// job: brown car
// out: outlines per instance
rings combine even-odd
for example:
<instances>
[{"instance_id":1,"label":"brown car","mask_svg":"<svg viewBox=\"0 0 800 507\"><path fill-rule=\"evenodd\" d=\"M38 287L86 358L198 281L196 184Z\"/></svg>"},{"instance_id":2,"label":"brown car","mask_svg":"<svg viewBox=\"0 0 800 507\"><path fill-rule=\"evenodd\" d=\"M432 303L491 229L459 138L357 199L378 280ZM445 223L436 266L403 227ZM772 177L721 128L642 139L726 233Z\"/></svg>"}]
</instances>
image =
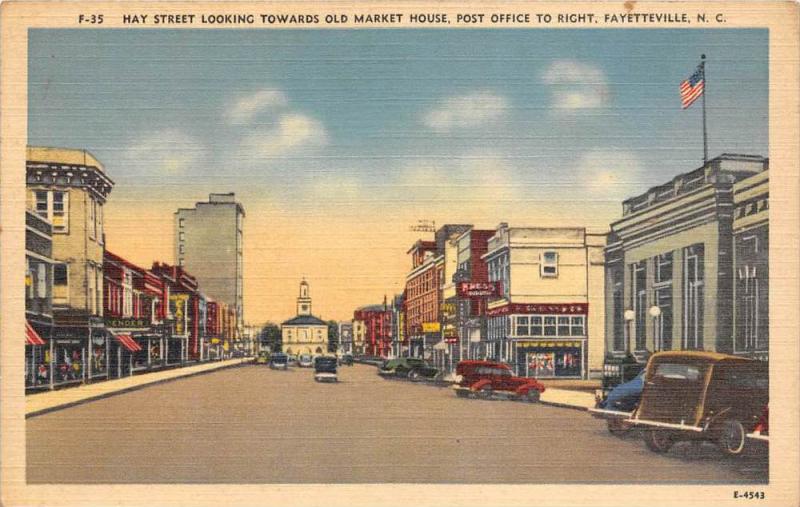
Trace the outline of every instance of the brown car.
<instances>
[{"instance_id":1,"label":"brown car","mask_svg":"<svg viewBox=\"0 0 800 507\"><path fill-rule=\"evenodd\" d=\"M727 455L738 455L743 452L748 432L758 420L768 402L768 363L735 356L709 352L674 351L657 353L650 357L645 375L641 401L629 422L645 429L644 438L648 447L655 452L667 452L675 442L682 440L709 440L717 443Z\"/></svg>"}]
</instances>

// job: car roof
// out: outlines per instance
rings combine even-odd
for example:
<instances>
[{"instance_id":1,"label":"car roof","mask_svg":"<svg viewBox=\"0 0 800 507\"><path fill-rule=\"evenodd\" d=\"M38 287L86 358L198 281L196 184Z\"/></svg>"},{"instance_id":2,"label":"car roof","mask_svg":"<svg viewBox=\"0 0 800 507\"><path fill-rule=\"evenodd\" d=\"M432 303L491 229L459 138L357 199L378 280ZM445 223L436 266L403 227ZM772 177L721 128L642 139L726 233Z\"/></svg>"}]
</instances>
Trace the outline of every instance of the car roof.
<instances>
[{"instance_id":1,"label":"car roof","mask_svg":"<svg viewBox=\"0 0 800 507\"><path fill-rule=\"evenodd\" d=\"M716 362L728 361L739 362L754 362L755 360L743 357L714 352L700 351L666 351L656 353L651 356L651 361L659 362L663 359L688 359L697 361Z\"/></svg>"}]
</instances>

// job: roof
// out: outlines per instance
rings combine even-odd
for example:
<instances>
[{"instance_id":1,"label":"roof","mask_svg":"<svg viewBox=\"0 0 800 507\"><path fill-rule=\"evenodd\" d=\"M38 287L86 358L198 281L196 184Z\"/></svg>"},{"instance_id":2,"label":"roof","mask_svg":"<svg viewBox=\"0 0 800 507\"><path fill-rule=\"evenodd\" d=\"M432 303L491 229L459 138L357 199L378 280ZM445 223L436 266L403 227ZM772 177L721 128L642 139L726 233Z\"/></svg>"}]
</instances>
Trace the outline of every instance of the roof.
<instances>
[{"instance_id":1,"label":"roof","mask_svg":"<svg viewBox=\"0 0 800 507\"><path fill-rule=\"evenodd\" d=\"M99 171L104 172L104 167L91 153L86 150L80 149L53 147L27 146L26 160L33 162L42 162L57 163L71 165L78 165L90 167L96 167Z\"/></svg>"},{"instance_id":2,"label":"roof","mask_svg":"<svg viewBox=\"0 0 800 507\"><path fill-rule=\"evenodd\" d=\"M297 316L284 322L280 325L322 325L327 326L326 322L314 316L310 315L304 315L300 316Z\"/></svg>"},{"instance_id":3,"label":"roof","mask_svg":"<svg viewBox=\"0 0 800 507\"><path fill-rule=\"evenodd\" d=\"M356 311L366 311L381 312L389 310L389 305L380 304L375 304L371 305L367 305L356 308Z\"/></svg>"}]
</instances>

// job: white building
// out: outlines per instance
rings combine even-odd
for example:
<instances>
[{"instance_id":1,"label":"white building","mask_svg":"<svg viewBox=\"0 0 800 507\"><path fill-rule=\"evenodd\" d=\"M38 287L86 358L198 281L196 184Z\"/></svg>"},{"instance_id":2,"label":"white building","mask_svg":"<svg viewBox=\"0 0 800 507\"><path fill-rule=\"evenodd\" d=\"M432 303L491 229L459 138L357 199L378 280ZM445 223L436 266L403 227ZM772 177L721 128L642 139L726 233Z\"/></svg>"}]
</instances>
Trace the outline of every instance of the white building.
<instances>
[{"instance_id":1,"label":"white building","mask_svg":"<svg viewBox=\"0 0 800 507\"><path fill-rule=\"evenodd\" d=\"M309 290L309 285L304 279L300 284L300 291L297 300L297 316L281 323L282 345L283 351L288 354L299 354L322 355L328 352L328 326L326 322L312 315L312 301Z\"/></svg>"}]
</instances>

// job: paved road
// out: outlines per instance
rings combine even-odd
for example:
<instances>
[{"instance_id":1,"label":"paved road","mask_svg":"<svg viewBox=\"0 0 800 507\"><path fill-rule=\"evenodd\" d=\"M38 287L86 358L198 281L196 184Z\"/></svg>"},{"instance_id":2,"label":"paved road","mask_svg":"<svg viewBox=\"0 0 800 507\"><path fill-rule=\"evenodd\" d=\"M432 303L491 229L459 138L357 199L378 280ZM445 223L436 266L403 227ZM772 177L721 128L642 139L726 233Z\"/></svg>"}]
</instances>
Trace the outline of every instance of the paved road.
<instances>
[{"instance_id":1,"label":"paved road","mask_svg":"<svg viewBox=\"0 0 800 507\"><path fill-rule=\"evenodd\" d=\"M714 446L678 445L666 457L649 452L635 435L619 438L607 434L604 423L576 410L514 402L460 399L449 389L380 379L371 366L342 367L339 384L316 384L310 370L272 371L263 366L247 365L161 384L27 419L28 481L38 483L325 483L432 482L455 483L594 483L611 482L648 483L750 483L767 481L767 461L762 455L736 460L722 458Z\"/></svg>"}]
</instances>

